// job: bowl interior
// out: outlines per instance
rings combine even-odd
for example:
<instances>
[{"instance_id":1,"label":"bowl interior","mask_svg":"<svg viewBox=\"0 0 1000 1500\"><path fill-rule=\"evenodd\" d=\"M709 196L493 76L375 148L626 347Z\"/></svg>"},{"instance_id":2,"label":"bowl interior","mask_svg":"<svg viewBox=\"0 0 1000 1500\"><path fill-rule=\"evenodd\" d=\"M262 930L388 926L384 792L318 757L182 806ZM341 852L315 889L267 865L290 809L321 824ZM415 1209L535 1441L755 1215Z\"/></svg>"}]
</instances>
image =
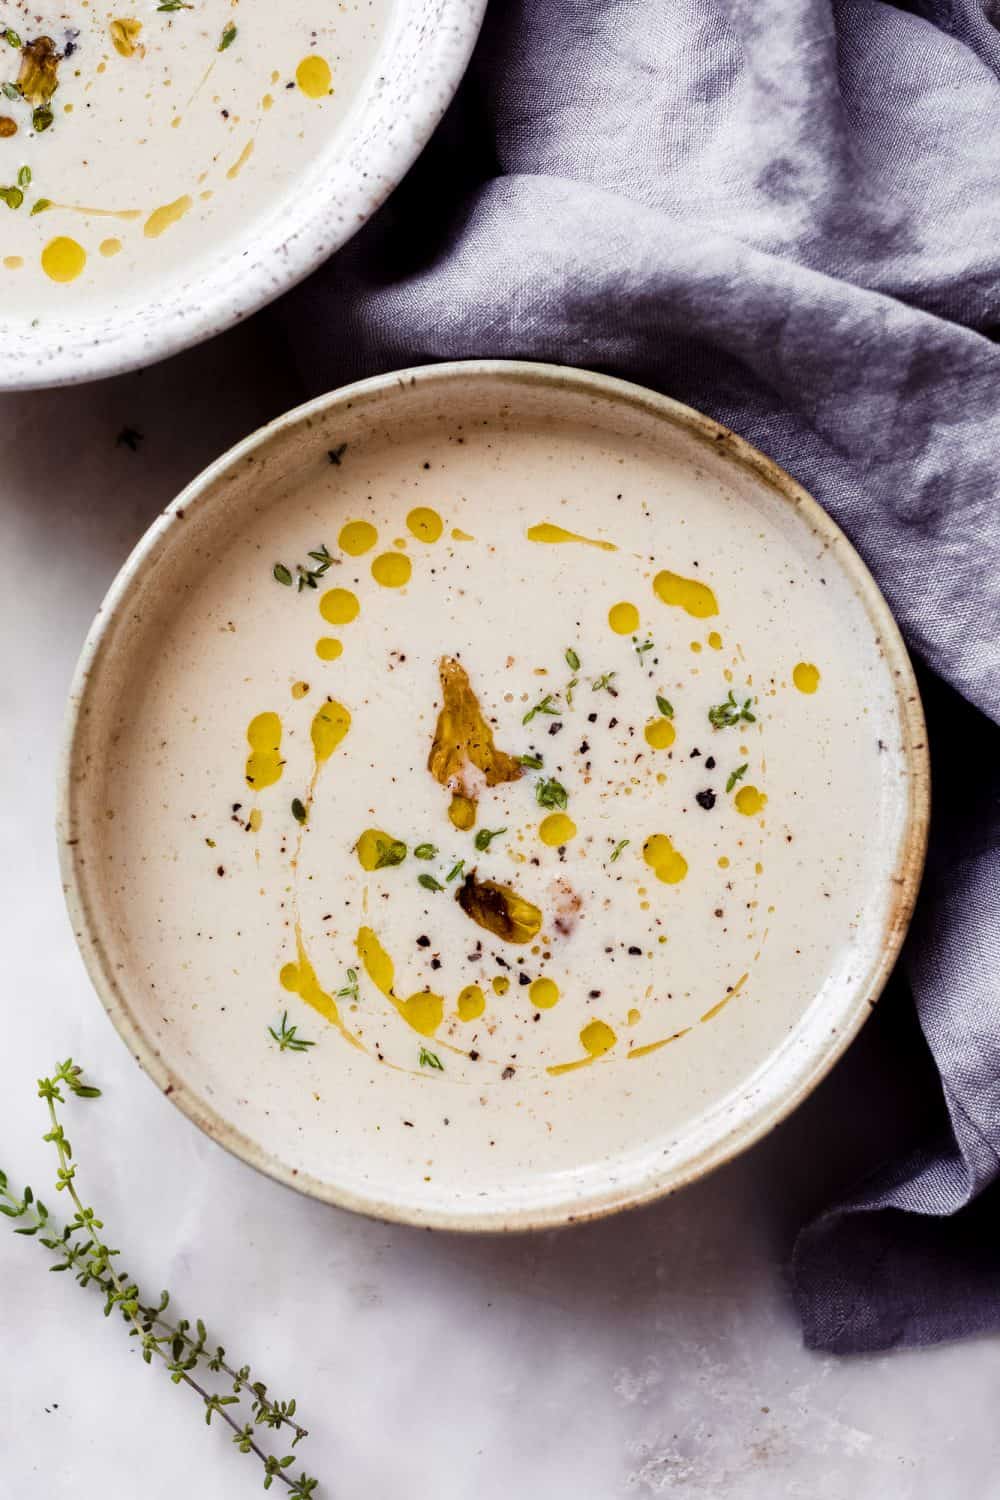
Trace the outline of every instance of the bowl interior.
<instances>
[{"instance_id":1,"label":"bowl interior","mask_svg":"<svg viewBox=\"0 0 1000 1500\"><path fill-rule=\"evenodd\" d=\"M310 0L283 0L280 17L266 0L243 0L236 20L228 0L206 0L196 8L147 14L134 36L113 29L138 24L86 11L69 27L62 6L43 5L17 39L27 47L49 38L57 56L47 128L31 128L39 112L26 97L3 102L16 134L0 141L5 183L24 181L21 204L0 220L0 273L5 285L5 348L0 387L21 388L92 378L151 362L220 330L285 290L345 242L376 209L412 164L457 87L478 31L485 0L375 0L333 7ZM0 60L9 87L24 73L21 50L5 45Z\"/></svg>"},{"instance_id":2,"label":"bowl interior","mask_svg":"<svg viewBox=\"0 0 1000 1500\"><path fill-rule=\"evenodd\" d=\"M883 601L849 543L813 501L769 461L689 409L617 381L544 367L492 364L443 367L367 382L293 412L219 461L156 523L115 584L85 652L77 686L61 839L71 907L84 954L111 1016L151 1075L210 1135L275 1176L336 1203L414 1222L476 1229L551 1224L641 1201L683 1183L750 1143L806 1094L862 1023L901 942L922 864L927 788L920 707L906 654ZM479 824L506 831L486 852L442 821L442 788L428 772L445 653L465 663L499 744L544 766L482 793ZM513 947L483 935L454 896L472 866L533 899L543 914L539 941ZM552 776L566 789L577 828L557 848L539 843L541 782ZM258 714L273 714L284 735L267 789L247 785ZM371 825L406 841L404 863L360 870L356 840ZM332 556L316 591L283 587L272 575L324 543ZM315 1047L283 1054L267 1035L283 1011ZM350 720L350 733L322 758L315 730L319 711ZM373 551L356 552L343 526L362 520L379 531ZM608 628L615 606L635 599L640 620L631 633ZM396 979L380 985L369 932L393 955ZM535 525L559 526L584 540L530 542ZM377 568L407 568L404 587L380 587ZM461 1014L471 980L486 997L480 1012ZM436 1024L422 1024L431 988L444 999ZM414 860L417 843L441 844L438 860ZM556 707L525 718L548 691ZM535 981L556 980L558 1005Z\"/></svg>"}]
</instances>

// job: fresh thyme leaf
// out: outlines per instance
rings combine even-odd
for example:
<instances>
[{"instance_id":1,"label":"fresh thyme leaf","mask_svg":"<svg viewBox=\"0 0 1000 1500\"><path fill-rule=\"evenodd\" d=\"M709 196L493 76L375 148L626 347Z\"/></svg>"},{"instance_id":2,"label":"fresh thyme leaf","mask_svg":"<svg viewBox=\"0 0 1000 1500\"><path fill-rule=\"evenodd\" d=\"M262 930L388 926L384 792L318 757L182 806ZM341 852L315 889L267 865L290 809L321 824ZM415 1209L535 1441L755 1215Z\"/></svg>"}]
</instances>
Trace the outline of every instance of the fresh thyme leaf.
<instances>
[{"instance_id":1,"label":"fresh thyme leaf","mask_svg":"<svg viewBox=\"0 0 1000 1500\"><path fill-rule=\"evenodd\" d=\"M632 641L635 652L640 661L646 653L654 648L654 643L652 638L648 638L643 642L640 643L637 636L633 636Z\"/></svg>"},{"instance_id":2,"label":"fresh thyme leaf","mask_svg":"<svg viewBox=\"0 0 1000 1500\"><path fill-rule=\"evenodd\" d=\"M543 761L541 756L529 754L516 757L519 764L528 769L541 769L543 765Z\"/></svg>"},{"instance_id":3,"label":"fresh thyme leaf","mask_svg":"<svg viewBox=\"0 0 1000 1500\"><path fill-rule=\"evenodd\" d=\"M574 676L567 685L564 690L566 699L567 706L571 707L573 702L573 691L578 686L579 678Z\"/></svg>"},{"instance_id":4,"label":"fresh thyme leaf","mask_svg":"<svg viewBox=\"0 0 1000 1500\"><path fill-rule=\"evenodd\" d=\"M492 840L506 833L507 829L504 827L492 831L486 828L482 828L477 832L474 842L475 848L480 851L485 851L489 849Z\"/></svg>"},{"instance_id":5,"label":"fresh thyme leaf","mask_svg":"<svg viewBox=\"0 0 1000 1500\"><path fill-rule=\"evenodd\" d=\"M579 657L575 650L568 648L565 653L565 660L571 671L575 673L580 670L581 662Z\"/></svg>"},{"instance_id":6,"label":"fresh thyme leaf","mask_svg":"<svg viewBox=\"0 0 1000 1500\"><path fill-rule=\"evenodd\" d=\"M462 874L464 867L464 860L458 860L449 871L446 877L446 882L450 882Z\"/></svg>"},{"instance_id":7,"label":"fresh thyme leaf","mask_svg":"<svg viewBox=\"0 0 1000 1500\"><path fill-rule=\"evenodd\" d=\"M439 892L445 889L433 876L426 873L421 873L418 877L418 883L427 890Z\"/></svg>"},{"instance_id":8,"label":"fresh thyme leaf","mask_svg":"<svg viewBox=\"0 0 1000 1500\"><path fill-rule=\"evenodd\" d=\"M542 714L552 716L558 716L560 710L554 706L554 694L547 694L523 716L522 723L526 725L532 721L536 715Z\"/></svg>"},{"instance_id":9,"label":"fresh thyme leaf","mask_svg":"<svg viewBox=\"0 0 1000 1500\"><path fill-rule=\"evenodd\" d=\"M5 31L4 36L4 40L12 47L18 50L22 48L23 43L19 34L11 28L8 27Z\"/></svg>"},{"instance_id":10,"label":"fresh thyme leaf","mask_svg":"<svg viewBox=\"0 0 1000 1500\"><path fill-rule=\"evenodd\" d=\"M416 858L427 860L435 858L438 852L437 848L433 844L424 842L415 847L413 852Z\"/></svg>"},{"instance_id":11,"label":"fresh thyme leaf","mask_svg":"<svg viewBox=\"0 0 1000 1500\"><path fill-rule=\"evenodd\" d=\"M617 690L613 685L613 680L617 673L615 670L598 676L591 684L593 692L605 690L612 696L617 696Z\"/></svg>"},{"instance_id":12,"label":"fresh thyme leaf","mask_svg":"<svg viewBox=\"0 0 1000 1500\"><path fill-rule=\"evenodd\" d=\"M348 968L346 972L347 984L336 992L336 998L348 999L356 1003L359 998L358 972L353 968Z\"/></svg>"},{"instance_id":13,"label":"fresh thyme leaf","mask_svg":"<svg viewBox=\"0 0 1000 1500\"><path fill-rule=\"evenodd\" d=\"M297 1036L297 1026L287 1027L287 1010L281 1019L279 1031L272 1027L268 1027L269 1033L278 1044L281 1052L288 1050L302 1052L315 1045L315 1042Z\"/></svg>"},{"instance_id":14,"label":"fresh thyme leaf","mask_svg":"<svg viewBox=\"0 0 1000 1500\"><path fill-rule=\"evenodd\" d=\"M32 115L32 125L34 130L39 133L44 132L52 125L54 117L51 108L47 105L42 105L35 108Z\"/></svg>"},{"instance_id":15,"label":"fresh thyme leaf","mask_svg":"<svg viewBox=\"0 0 1000 1500\"><path fill-rule=\"evenodd\" d=\"M0 1170L0 1215L22 1221L13 1232L33 1238L58 1259L49 1269L60 1273L71 1269L81 1286L95 1285L103 1295L105 1317L117 1309L139 1343L143 1363L160 1362L174 1384L185 1384L198 1398L208 1423L217 1414L233 1431L232 1441L242 1453L252 1453L263 1465L266 1487L278 1476L288 1488L289 1500L308 1500L319 1484L303 1472L293 1479L287 1472L294 1459L266 1453L260 1445L262 1428L288 1428L294 1435L291 1446L309 1434L295 1419L296 1402L270 1398L265 1385L252 1377L249 1365L235 1367L226 1361L226 1349L210 1345L208 1332L202 1319L171 1321L166 1315L171 1295L164 1290L156 1301L144 1300L134 1280L114 1263L120 1252L104 1242L104 1222L83 1201L76 1185L77 1165L56 1106L65 1103L65 1089L81 1100L100 1097L101 1090L83 1080L82 1071L70 1058L57 1065L51 1077L38 1079L38 1096L45 1102L51 1127L43 1139L54 1146L58 1157L56 1190L65 1193L75 1213L59 1233L44 1205L27 1185L19 1199L11 1193L6 1175ZM200 1366L215 1375L226 1376L232 1395L210 1390L190 1373ZM304 1047L311 1044L286 1027L287 1011L279 1031L267 1028L280 1043L282 1033ZM250 1419L241 1426L227 1409L247 1399ZM290 1039L285 1045L297 1051Z\"/></svg>"},{"instance_id":16,"label":"fresh thyme leaf","mask_svg":"<svg viewBox=\"0 0 1000 1500\"><path fill-rule=\"evenodd\" d=\"M26 187L30 185L32 178L31 168L25 164L19 170L17 176L17 183L19 187Z\"/></svg>"},{"instance_id":17,"label":"fresh thyme leaf","mask_svg":"<svg viewBox=\"0 0 1000 1500\"><path fill-rule=\"evenodd\" d=\"M7 207L12 210L16 210L22 205L24 198L23 192L19 187L13 186L0 187L0 200L6 203Z\"/></svg>"},{"instance_id":18,"label":"fresh thyme leaf","mask_svg":"<svg viewBox=\"0 0 1000 1500\"><path fill-rule=\"evenodd\" d=\"M279 562L274 565L272 572L276 581L285 586L291 586L293 581L292 575L290 571L284 564Z\"/></svg>"},{"instance_id":19,"label":"fresh thyme leaf","mask_svg":"<svg viewBox=\"0 0 1000 1500\"><path fill-rule=\"evenodd\" d=\"M0 91L8 100L16 101L21 99L21 92L15 83L8 81L4 81L0 87Z\"/></svg>"},{"instance_id":20,"label":"fresh thyme leaf","mask_svg":"<svg viewBox=\"0 0 1000 1500\"><path fill-rule=\"evenodd\" d=\"M564 786L554 778L549 778L539 783L536 788L536 800L541 807L566 809L568 803L568 795Z\"/></svg>"},{"instance_id":21,"label":"fresh thyme leaf","mask_svg":"<svg viewBox=\"0 0 1000 1500\"><path fill-rule=\"evenodd\" d=\"M237 26L232 21L223 28L217 49L220 53L229 48L237 36Z\"/></svg>"},{"instance_id":22,"label":"fresh thyme leaf","mask_svg":"<svg viewBox=\"0 0 1000 1500\"><path fill-rule=\"evenodd\" d=\"M46 197L41 197L34 203L30 212L32 216L44 212L52 207L52 201Z\"/></svg>"},{"instance_id":23,"label":"fresh thyme leaf","mask_svg":"<svg viewBox=\"0 0 1000 1500\"><path fill-rule=\"evenodd\" d=\"M444 1071L444 1067L438 1055L429 1051L426 1047L421 1046L419 1052L419 1066L426 1067L440 1071Z\"/></svg>"},{"instance_id":24,"label":"fresh thyme leaf","mask_svg":"<svg viewBox=\"0 0 1000 1500\"><path fill-rule=\"evenodd\" d=\"M725 789L727 794L732 791L734 787L745 775L748 769L748 763L744 763L731 772L727 780Z\"/></svg>"},{"instance_id":25,"label":"fresh thyme leaf","mask_svg":"<svg viewBox=\"0 0 1000 1500\"><path fill-rule=\"evenodd\" d=\"M674 718L674 709L670 701L660 694L656 694L656 703L659 711L663 717L670 719Z\"/></svg>"},{"instance_id":26,"label":"fresh thyme leaf","mask_svg":"<svg viewBox=\"0 0 1000 1500\"><path fill-rule=\"evenodd\" d=\"M167 13L176 12L185 9L193 9L193 5L184 0L161 0L157 7L157 12Z\"/></svg>"},{"instance_id":27,"label":"fresh thyme leaf","mask_svg":"<svg viewBox=\"0 0 1000 1500\"><path fill-rule=\"evenodd\" d=\"M615 847L610 857L610 862L616 862L620 856L625 847L629 846L630 839L626 838L619 841Z\"/></svg>"},{"instance_id":28,"label":"fresh thyme leaf","mask_svg":"<svg viewBox=\"0 0 1000 1500\"><path fill-rule=\"evenodd\" d=\"M291 801L291 809L293 816L298 823L302 825L306 823L308 815L307 810L300 798L296 797Z\"/></svg>"},{"instance_id":29,"label":"fresh thyme leaf","mask_svg":"<svg viewBox=\"0 0 1000 1500\"><path fill-rule=\"evenodd\" d=\"M388 842L378 838L376 842L377 856L374 868L378 869L397 866L405 860L407 852L407 845L401 840L393 839Z\"/></svg>"},{"instance_id":30,"label":"fresh thyme leaf","mask_svg":"<svg viewBox=\"0 0 1000 1500\"><path fill-rule=\"evenodd\" d=\"M731 688L725 701L708 709L708 719L714 728L719 729L733 726L742 721L750 723L756 722L756 716L750 711L754 698L749 696L742 705L738 704Z\"/></svg>"}]
</instances>

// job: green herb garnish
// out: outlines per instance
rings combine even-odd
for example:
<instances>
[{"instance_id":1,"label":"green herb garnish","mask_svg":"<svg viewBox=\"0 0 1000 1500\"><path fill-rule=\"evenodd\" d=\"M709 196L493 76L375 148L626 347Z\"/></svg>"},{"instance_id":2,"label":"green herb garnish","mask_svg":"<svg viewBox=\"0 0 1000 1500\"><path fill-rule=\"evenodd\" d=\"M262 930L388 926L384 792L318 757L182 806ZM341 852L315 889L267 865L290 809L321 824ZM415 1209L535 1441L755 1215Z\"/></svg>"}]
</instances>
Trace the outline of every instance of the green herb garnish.
<instances>
[{"instance_id":1,"label":"green herb garnish","mask_svg":"<svg viewBox=\"0 0 1000 1500\"><path fill-rule=\"evenodd\" d=\"M430 891L440 892L445 889L432 875L425 873L421 873L418 877L418 884Z\"/></svg>"},{"instance_id":2,"label":"green herb garnish","mask_svg":"<svg viewBox=\"0 0 1000 1500\"><path fill-rule=\"evenodd\" d=\"M4 81L0 86L0 91L8 100L16 101L21 99L21 92L15 83L8 81Z\"/></svg>"},{"instance_id":3,"label":"green herb garnish","mask_svg":"<svg viewBox=\"0 0 1000 1500\"><path fill-rule=\"evenodd\" d=\"M613 685L613 680L617 673L616 671L611 671L600 676L592 681L592 691L606 691L612 696L617 696L617 690Z\"/></svg>"},{"instance_id":4,"label":"green herb garnish","mask_svg":"<svg viewBox=\"0 0 1000 1500\"><path fill-rule=\"evenodd\" d=\"M296 577L283 562L274 563L272 574L276 581L285 586L291 586L297 577L297 588L300 593L306 588L317 589L319 579L323 578L335 560L323 543L318 548L309 552L308 556L317 566L311 567L296 563Z\"/></svg>"},{"instance_id":5,"label":"green herb garnish","mask_svg":"<svg viewBox=\"0 0 1000 1500\"><path fill-rule=\"evenodd\" d=\"M573 692L579 682L578 677L573 677L564 689L567 706L572 706L573 700Z\"/></svg>"},{"instance_id":6,"label":"green herb garnish","mask_svg":"<svg viewBox=\"0 0 1000 1500\"><path fill-rule=\"evenodd\" d=\"M278 1044L281 1052L288 1050L302 1052L315 1045L315 1042L297 1036L297 1029L295 1025L287 1027L287 1010L283 1015L280 1024L280 1029L276 1031L273 1027L268 1027L269 1033Z\"/></svg>"},{"instance_id":7,"label":"green herb garnish","mask_svg":"<svg viewBox=\"0 0 1000 1500\"><path fill-rule=\"evenodd\" d=\"M452 867L446 876L446 882L450 882L462 874L464 867L464 860L458 860Z\"/></svg>"},{"instance_id":8,"label":"green herb garnish","mask_svg":"<svg viewBox=\"0 0 1000 1500\"><path fill-rule=\"evenodd\" d=\"M437 1054L430 1052L426 1047L421 1046L419 1052L419 1065L440 1071L444 1071L443 1065Z\"/></svg>"},{"instance_id":9,"label":"green herb garnish","mask_svg":"<svg viewBox=\"0 0 1000 1500\"><path fill-rule=\"evenodd\" d=\"M44 212L52 207L52 201L47 198L43 197L36 200L31 209L31 216Z\"/></svg>"},{"instance_id":10,"label":"green herb garnish","mask_svg":"<svg viewBox=\"0 0 1000 1500\"><path fill-rule=\"evenodd\" d=\"M413 852L416 858L427 860L435 858L438 853L437 847L430 843L421 843L415 847Z\"/></svg>"},{"instance_id":11,"label":"green herb garnish","mask_svg":"<svg viewBox=\"0 0 1000 1500\"><path fill-rule=\"evenodd\" d=\"M32 114L32 125L34 130L39 133L44 132L52 125L54 117L51 108L47 105L42 105L35 108Z\"/></svg>"},{"instance_id":12,"label":"green herb garnish","mask_svg":"<svg viewBox=\"0 0 1000 1500\"><path fill-rule=\"evenodd\" d=\"M4 33L4 40L13 48L20 50L23 44L20 35L9 26Z\"/></svg>"},{"instance_id":13,"label":"green herb garnish","mask_svg":"<svg viewBox=\"0 0 1000 1500\"><path fill-rule=\"evenodd\" d=\"M185 9L194 9L193 5L184 0L162 0L157 6L157 12L169 13L175 12Z\"/></svg>"},{"instance_id":14,"label":"green herb garnish","mask_svg":"<svg viewBox=\"0 0 1000 1500\"><path fill-rule=\"evenodd\" d=\"M620 856L625 847L629 846L630 839L626 838L619 841L615 847L610 857L610 862L616 862Z\"/></svg>"},{"instance_id":15,"label":"green herb garnish","mask_svg":"<svg viewBox=\"0 0 1000 1500\"><path fill-rule=\"evenodd\" d=\"M291 805L292 815L299 824L304 825L308 818L307 809L301 800L297 797L292 800Z\"/></svg>"},{"instance_id":16,"label":"green herb garnish","mask_svg":"<svg viewBox=\"0 0 1000 1500\"><path fill-rule=\"evenodd\" d=\"M571 648L567 648L565 652L565 660L567 664L572 672L579 672L581 665L581 661L576 651Z\"/></svg>"},{"instance_id":17,"label":"green herb garnish","mask_svg":"<svg viewBox=\"0 0 1000 1500\"><path fill-rule=\"evenodd\" d=\"M519 764L528 769L541 769L543 765L542 757L537 755L523 755L516 757Z\"/></svg>"},{"instance_id":18,"label":"green herb garnish","mask_svg":"<svg viewBox=\"0 0 1000 1500\"><path fill-rule=\"evenodd\" d=\"M336 999L346 999L354 1003L359 1001L359 992L358 973L353 967L346 970L347 984L336 992Z\"/></svg>"},{"instance_id":19,"label":"green herb garnish","mask_svg":"<svg viewBox=\"0 0 1000 1500\"><path fill-rule=\"evenodd\" d=\"M309 1433L295 1421L296 1400L281 1401L268 1396L265 1385L254 1379L247 1364L237 1368L227 1362L225 1348L211 1345L204 1321L172 1320L166 1316L171 1296L164 1290L155 1303L143 1298L137 1283L115 1263L120 1253L103 1239L104 1224L92 1207L85 1206L77 1185L77 1165L56 1106L65 1103L65 1089L78 1099L100 1098L101 1090L83 1081L82 1070L69 1059L57 1065L52 1077L38 1080L38 1096L46 1102L51 1127L44 1138L58 1154L56 1192L65 1191L75 1215L58 1233L46 1207L27 1185L19 1198L10 1191L7 1175L0 1170L0 1213L11 1220L21 1220L14 1233L34 1238L59 1259L49 1268L58 1272L72 1271L81 1287L93 1284L103 1295L105 1316L118 1309L137 1343L144 1363L161 1362L174 1385L185 1385L200 1399L208 1425L216 1415L232 1429L232 1442L242 1453L252 1453L262 1463L267 1488L278 1478L287 1486L289 1500L310 1500L319 1483L301 1472L294 1480L286 1472L294 1461L293 1453L281 1458L263 1451L259 1429L288 1429L293 1435L291 1448ZM200 1367L227 1380L220 1393L206 1388L212 1383L191 1373ZM229 1408L249 1400L249 1419L241 1426Z\"/></svg>"},{"instance_id":20,"label":"green herb garnish","mask_svg":"<svg viewBox=\"0 0 1000 1500\"><path fill-rule=\"evenodd\" d=\"M632 641L635 652L640 661L646 653L654 648L654 641L650 638L640 644L637 636L633 636Z\"/></svg>"},{"instance_id":21,"label":"green herb garnish","mask_svg":"<svg viewBox=\"0 0 1000 1500\"><path fill-rule=\"evenodd\" d=\"M552 716L558 716L560 710L554 706L554 694L547 694L523 716L522 723L526 725L532 721L535 716L540 714Z\"/></svg>"},{"instance_id":22,"label":"green herb garnish","mask_svg":"<svg viewBox=\"0 0 1000 1500\"><path fill-rule=\"evenodd\" d=\"M485 851L489 849L492 840L506 833L507 829L504 827L492 831L483 827L477 832L474 842L475 848L480 851Z\"/></svg>"},{"instance_id":23,"label":"green herb garnish","mask_svg":"<svg viewBox=\"0 0 1000 1500\"><path fill-rule=\"evenodd\" d=\"M31 168L25 164L19 170L17 176L17 183L19 187L26 187L30 185L32 178Z\"/></svg>"},{"instance_id":24,"label":"green herb garnish","mask_svg":"<svg viewBox=\"0 0 1000 1500\"><path fill-rule=\"evenodd\" d=\"M744 763L731 772L727 780L725 789L727 794L732 791L734 787L745 775L748 769L748 763Z\"/></svg>"},{"instance_id":25,"label":"green herb garnish","mask_svg":"<svg viewBox=\"0 0 1000 1500\"><path fill-rule=\"evenodd\" d=\"M289 569L282 563L279 562L274 565L272 572L276 581L285 586L291 586L293 582L293 576Z\"/></svg>"},{"instance_id":26,"label":"green herb garnish","mask_svg":"<svg viewBox=\"0 0 1000 1500\"><path fill-rule=\"evenodd\" d=\"M657 708L663 717L670 719L674 718L674 709L671 703L663 696L657 693L656 698Z\"/></svg>"},{"instance_id":27,"label":"green herb garnish","mask_svg":"<svg viewBox=\"0 0 1000 1500\"><path fill-rule=\"evenodd\" d=\"M233 42L237 35L237 25L231 22L226 25L221 34L217 49L220 53L226 50Z\"/></svg>"},{"instance_id":28,"label":"green herb garnish","mask_svg":"<svg viewBox=\"0 0 1000 1500\"><path fill-rule=\"evenodd\" d=\"M393 839L387 842L381 839L376 839L377 856L374 869L378 869L397 866L404 862L407 852L407 845L401 840Z\"/></svg>"},{"instance_id":29,"label":"green herb garnish","mask_svg":"<svg viewBox=\"0 0 1000 1500\"><path fill-rule=\"evenodd\" d=\"M568 804L568 795L566 790L560 782L554 778L549 778L539 783L536 788L536 799L539 805L546 808L554 808L565 809Z\"/></svg>"},{"instance_id":30,"label":"green herb garnish","mask_svg":"<svg viewBox=\"0 0 1000 1500\"><path fill-rule=\"evenodd\" d=\"M730 688L727 699L720 704L708 709L708 718L713 727L717 729L733 726L742 721L750 723L756 722L756 717L750 710L754 699L750 696L743 702L742 706L738 704Z\"/></svg>"},{"instance_id":31,"label":"green herb garnish","mask_svg":"<svg viewBox=\"0 0 1000 1500\"><path fill-rule=\"evenodd\" d=\"M5 202L8 208L14 210L19 209L24 200L24 196L23 192L19 187L13 186L7 187L0 187L0 201Z\"/></svg>"}]
</instances>

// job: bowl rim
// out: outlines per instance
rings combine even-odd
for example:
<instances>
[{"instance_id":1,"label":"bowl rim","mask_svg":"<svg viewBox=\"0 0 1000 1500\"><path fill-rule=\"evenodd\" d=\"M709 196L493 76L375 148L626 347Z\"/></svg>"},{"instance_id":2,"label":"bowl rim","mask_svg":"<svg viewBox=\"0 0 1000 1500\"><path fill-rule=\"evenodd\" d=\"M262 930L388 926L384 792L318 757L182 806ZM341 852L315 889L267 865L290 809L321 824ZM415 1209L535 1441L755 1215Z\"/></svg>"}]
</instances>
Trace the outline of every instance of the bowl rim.
<instances>
[{"instance_id":1,"label":"bowl rim","mask_svg":"<svg viewBox=\"0 0 1000 1500\"><path fill-rule=\"evenodd\" d=\"M474 1233L519 1232L588 1221L656 1201L702 1177L746 1151L782 1122L821 1082L853 1041L879 998L898 955L913 912L924 866L930 810L930 766L923 709L911 662L897 624L871 573L837 523L790 474L730 429L677 400L620 378L567 366L515 360L482 359L410 367L349 384L293 408L238 442L195 477L150 525L123 564L105 596L86 637L70 689L59 759L56 828L60 873L73 932L93 987L120 1037L155 1084L191 1121L229 1152L276 1181L323 1202L386 1221L423 1228ZM165 1063L144 1033L92 921L85 862L76 852L77 740L93 675L99 666L112 625L128 607L132 587L167 545L176 522L200 504L211 504L216 481L274 438L338 407L371 403L411 386L444 385L485 378L533 386L552 386L613 400L666 420L713 445L800 513L822 540L835 545L842 568L877 632L894 683L907 772L908 798L889 910L878 952L849 990L836 1028L824 1031L824 1041L803 1049L789 1087L762 1102L757 1071L741 1086L755 1103L688 1159L624 1184L610 1177L600 1194L496 1213L487 1209L440 1210L349 1190L288 1166L219 1115Z\"/></svg>"},{"instance_id":2,"label":"bowl rim","mask_svg":"<svg viewBox=\"0 0 1000 1500\"><path fill-rule=\"evenodd\" d=\"M381 134L381 153L361 164L344 154L336 159L333 193L297 195L282 220L282 231L255 241L253 254L230 247L207 276L193 284L168 282L161 299L147 299L143 318L117 318L107 325L89 325L84 317L67 333L55 325L53 344L43 357L21 358L13 348L0 366L0 391L31 391L87 382L148 367L226 331L297 285L348 242L379 209L416 162L452 101L468 65L484 19L487 0L426 0L425 9L434 9L434 25L419 27L420 72L411 78L407 113ZM389 26L366 74L368 84L381 84L386 42L402 38L408 22L419 20L418 0L404 0L389 16ZM343 122L348 127L359 118L357 100ZM341 139L336 132L328 143L323 158ZM157 307L155 321L149 318L149 308Z\"/></svg>"}]
</instances>

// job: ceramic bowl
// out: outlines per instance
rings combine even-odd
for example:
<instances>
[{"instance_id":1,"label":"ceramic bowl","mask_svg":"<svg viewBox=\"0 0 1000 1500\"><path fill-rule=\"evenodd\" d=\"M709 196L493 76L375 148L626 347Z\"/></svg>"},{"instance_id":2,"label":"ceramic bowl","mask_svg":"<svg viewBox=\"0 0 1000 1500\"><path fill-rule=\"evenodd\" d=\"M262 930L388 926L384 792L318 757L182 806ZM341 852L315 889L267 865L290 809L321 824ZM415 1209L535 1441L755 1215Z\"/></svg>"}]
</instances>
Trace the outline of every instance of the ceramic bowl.
<instances>
[{"instance_id":1,"label":"ceramic bowl","mask_svg":"<svg viewBox=\"0 0 1000 1500\"><path fill-rule=\"evenodd\" d=\"M4 357L0 365L0 389L23 389L91 379L144 366L221 331L291 287L347 241L377 209L415 161L458 86L479 30L486 0L382 0L330 8L308 0L283 0L279 15L265 0L243 0L237 18L228 0L205 0L196 7L146 9L141 21L85 12L68 26L64 6L42 3L0 49L0 81L13 91L2 102L5 205L0 223L0 283L4 288Z\"/></svg>"},{"instance_id":2,"label":"ceramic bowl","mask_svg":"<svg viewBox=\"0 0 1000 1500\"><path fill-rule=\"evenodd\" d=\"M921 706L906 650L875 583L841 531L795 480L729 430L668 398L604 376L542 365L478 361L407 371L341 389L284 416L218 459L160 516L123 567L89 634L72 692L59 818L60 855L74 929L96 990L124 1040L157 1085L211 1137L271 1176L335 1205L422 1225L476 1231L552 1226L645 1202L695 1179L754 1143L810 1093L864 1023L898 954L921 874L928 812L928 771ZM470 680L508 773L472 794L479 842L436 768L447 660ZM480 898L485 877L535 904L535 927L496 927ZM399 855L363 860L372 825L399 840ZM280 1049L281 1015L308 1047ZM300 565L321 575L297 591Z\"/></svg>"}]
</instances>

